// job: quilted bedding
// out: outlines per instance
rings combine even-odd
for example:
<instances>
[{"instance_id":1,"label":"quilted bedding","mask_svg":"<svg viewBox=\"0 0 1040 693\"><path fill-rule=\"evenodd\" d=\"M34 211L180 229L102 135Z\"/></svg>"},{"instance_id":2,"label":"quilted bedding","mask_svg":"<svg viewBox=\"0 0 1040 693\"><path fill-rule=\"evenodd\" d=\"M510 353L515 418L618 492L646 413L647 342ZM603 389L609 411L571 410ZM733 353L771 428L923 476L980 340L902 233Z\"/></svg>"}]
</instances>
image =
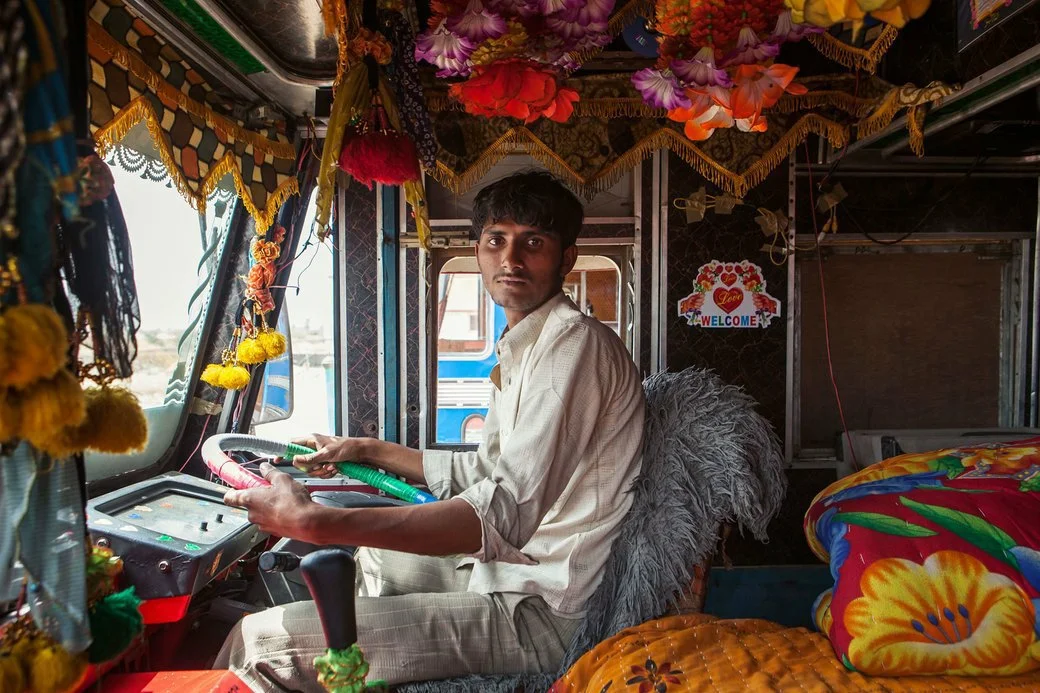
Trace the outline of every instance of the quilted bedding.
<instances>
[{"instance_id":1,"label":"quilted bedding","mask_svg":"<svg viewBox=\"0 0 1040 693\"><path fill-rule=\"evenodd\" d=\"M818 495L805 516L805 534L815 554L829 564L835 585L821 595L814 607L814 620L847 670L878 676L933 675L1013 675L1040 670L1040 438L1009 445L969 447L903 455L876 464L833 484ZM1040 682L1034 678L1032 690L1040 690Z\"/></svg>"},{"instance_id":2,"label":"quilted bedding","mask_svg":"<svg viewBox=\"0 0 1040 693\"><path fill-rule=\"evenodd\" d=\"M867 693L972 693L1040 690L1040 672L1010 677L978 677L919 676L898 678L870 677L849 670L836 659L825 636L800 628L787 628L771 622L756 619L722 620L701 613L660 619L624 631L603 642L580 659L554 686L550 693L731 693L783 691L813 692L852 691Z\"/></svg>"}]
</instances>

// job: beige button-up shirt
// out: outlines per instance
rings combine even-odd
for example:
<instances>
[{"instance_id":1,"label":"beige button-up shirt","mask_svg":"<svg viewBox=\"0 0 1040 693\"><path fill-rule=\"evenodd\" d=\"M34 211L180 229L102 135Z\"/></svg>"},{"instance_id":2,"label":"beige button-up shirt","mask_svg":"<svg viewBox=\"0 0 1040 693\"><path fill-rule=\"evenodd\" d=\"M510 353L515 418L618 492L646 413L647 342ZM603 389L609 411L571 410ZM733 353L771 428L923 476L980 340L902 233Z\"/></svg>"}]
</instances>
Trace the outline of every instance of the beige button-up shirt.
<instances>
[{"instance_id":1,"label":"beige button-up shirt","mask_svg":"<svg viewBox=\"0 0 1040 693\"><path fill-rule=\"evenodd\" d=\"M431 491L441 498L460 497L474 508L483 526L481 551L463 562L474 563L469 590L481 593L520 593L540 595L551 608L564 615L580 615L599 582L612 543L632 501L628 489L640 469L645 411L644 393L638 372L623 343L610 328L582 313L562 292L506 332L497 345L499 364L492 373L494 386L480 446L476 452L424 451L424 473Z\"/></svg>"}]
</instances>

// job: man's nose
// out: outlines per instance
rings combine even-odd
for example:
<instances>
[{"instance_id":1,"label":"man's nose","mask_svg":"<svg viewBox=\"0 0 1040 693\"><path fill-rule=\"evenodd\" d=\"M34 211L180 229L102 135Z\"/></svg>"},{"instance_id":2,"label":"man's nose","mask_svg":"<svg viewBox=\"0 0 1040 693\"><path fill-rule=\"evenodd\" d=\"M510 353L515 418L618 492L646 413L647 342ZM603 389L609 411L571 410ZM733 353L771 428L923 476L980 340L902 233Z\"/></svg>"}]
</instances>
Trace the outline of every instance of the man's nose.
<instances>
[{"instance_id":1,"label":"man's nose","mask_svg":"<svg viewBox=\"0 0 1040 693\"><path fill-rule=\"evenodd\" d=\"M511 270L523 267L521 250L517 244L509 242L503 250L501 256L501 264L504 269Z\"/></svg>"}]
</instances>

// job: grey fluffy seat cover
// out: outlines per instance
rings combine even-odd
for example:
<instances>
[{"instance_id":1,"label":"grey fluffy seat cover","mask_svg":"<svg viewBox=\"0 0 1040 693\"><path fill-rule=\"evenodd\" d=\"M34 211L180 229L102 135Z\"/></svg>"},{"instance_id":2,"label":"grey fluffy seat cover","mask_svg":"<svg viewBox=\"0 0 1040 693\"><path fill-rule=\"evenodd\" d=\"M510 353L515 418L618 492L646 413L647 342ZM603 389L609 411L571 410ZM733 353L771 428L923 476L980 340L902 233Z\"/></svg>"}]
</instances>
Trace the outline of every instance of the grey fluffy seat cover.
<instances>
[{"instance_id":1,"label":"grey fluffy seat cover","mask_svg":"<svg viewBox=\"0 0 1040 693\"><path fill-rule=\"evenodd\" d=\"M602 581L588 603L585 619L574 636L559 670L545 673L499 676L472 676L402 685L396 690L408 693L543 693L577 660L601 641L622 630L662 616L672 608L679 593L690 584L694 567L710 558L715 549L722 524L734 524L764 541L768 523L778 512L786 491L786 476L778 438L769 423L755 411L756 402L740 388L726 384L710 370L691 368L681 372L657 374L644 382L648 405L642 470L631 488L634 498L604 570Z\"/></svg>"}]
</instances>

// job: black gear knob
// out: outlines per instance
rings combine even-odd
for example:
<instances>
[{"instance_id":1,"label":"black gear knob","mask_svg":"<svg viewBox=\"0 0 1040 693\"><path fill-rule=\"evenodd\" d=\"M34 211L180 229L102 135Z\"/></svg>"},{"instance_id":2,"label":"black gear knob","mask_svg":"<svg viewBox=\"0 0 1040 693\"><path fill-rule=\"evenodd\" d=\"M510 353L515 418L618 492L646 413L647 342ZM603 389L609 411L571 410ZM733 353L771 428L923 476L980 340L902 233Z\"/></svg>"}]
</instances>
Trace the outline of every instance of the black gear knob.
<instances>
[{"instance_id":1,"label":"black gear knob","mask_svg":"<svg viewBox=\"0 0 1040 693\"><path fill-rule=\"evenodd\" d=\"M355 576L355 563L350 553L341 549L324 549L306 555L301 561L300 570L314 600L322 626L327 646L332 649L345 649L357 642L357 633L354 594Z\"/></svg>"},{"instance_id":2,"label":"black gear knob","mask_svg":"<svg viewBox=\"0 0 1040 693\"><path fill-rule=\"evenodd\" d=\"M265 572L290 572L296 569L300 564L300 559L293 553L281 551L266 551L260 555L258 562L259 568Z\"/></svg>"}]
</instances>

